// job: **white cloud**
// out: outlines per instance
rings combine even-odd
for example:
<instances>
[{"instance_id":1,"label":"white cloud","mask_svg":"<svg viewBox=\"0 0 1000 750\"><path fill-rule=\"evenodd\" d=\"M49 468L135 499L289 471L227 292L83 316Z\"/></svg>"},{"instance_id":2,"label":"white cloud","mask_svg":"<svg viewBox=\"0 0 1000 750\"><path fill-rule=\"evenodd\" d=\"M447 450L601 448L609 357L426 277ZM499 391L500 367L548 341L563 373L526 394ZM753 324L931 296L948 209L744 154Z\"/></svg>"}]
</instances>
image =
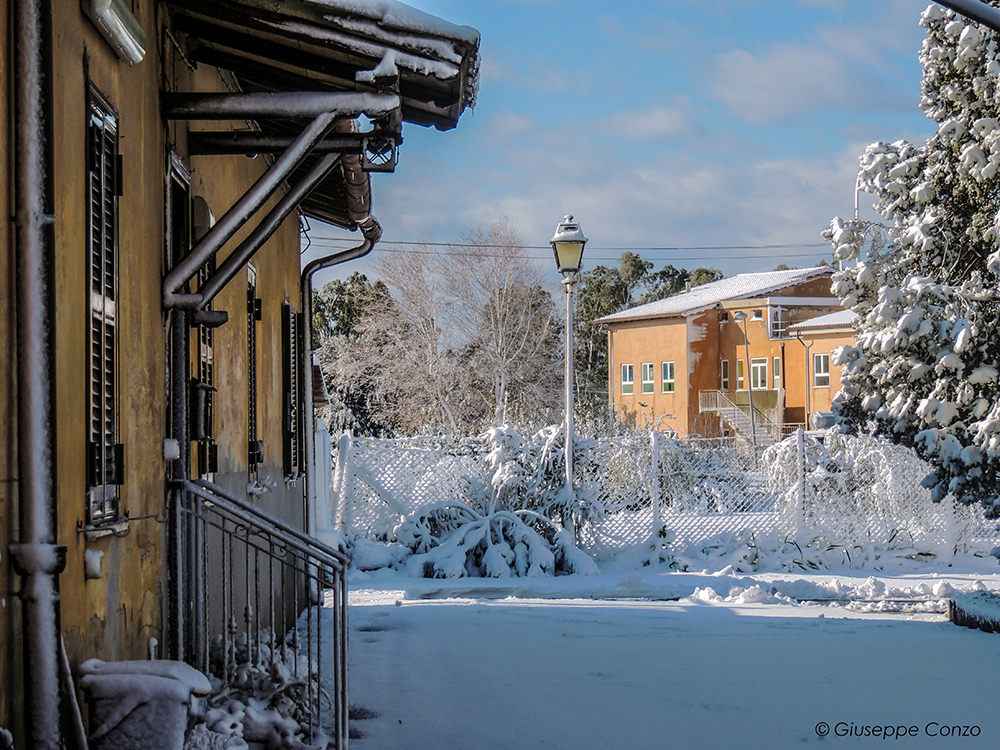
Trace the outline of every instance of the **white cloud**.
<instances>
[{"instance_id":1,"label":"white cloud","mask_svg":"<svg viewBox=\"0 0 1000 750\"><path fill-rule=\"evenodd\" d=\"M856 109L875 102L882 87L879 82L829 50L797 44L779 43L761 57L741 49L719 55L710 76L710 84L714 97L729 108L738 118L751 123L775 122L803 113L842 108Z\"/></svg>"},{"instance_id":2,"label":"white cloud","mask_svg":"<svg viewBox=\"0 0 1000 750\"><path fill-rule=\"evenodd\" d=\"M692 125L687 113L681 110L689 107L681 107L653 106L627 112L619 112L601 121L602 126L609 128L614 132L631 140L644 141L664 140L688 132Z\"/></svg>"}]
</instances>

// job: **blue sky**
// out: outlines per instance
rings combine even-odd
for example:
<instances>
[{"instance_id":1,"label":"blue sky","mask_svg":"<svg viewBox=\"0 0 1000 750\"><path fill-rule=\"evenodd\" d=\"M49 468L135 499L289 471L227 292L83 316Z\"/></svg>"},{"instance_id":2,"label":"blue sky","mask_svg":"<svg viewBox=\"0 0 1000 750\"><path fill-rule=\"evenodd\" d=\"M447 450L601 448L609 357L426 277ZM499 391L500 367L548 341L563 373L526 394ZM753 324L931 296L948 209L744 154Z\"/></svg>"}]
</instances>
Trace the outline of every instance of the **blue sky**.
<instances>
[{"instance_id":1,"label":"blue sky","mask_svg":"<svg viewBox=\"0 0 1000 750\"><path fill-rule=\"evenodd\" d=\"M583 265L612 264L625 248L633 248L656 266L716 267L727 274L767 270L782 262L803 268L831 255L818 234L834 216L852 214L857 157L875 140L924 140L933 130L919 108L921 69L917 58L924 34L918 22L927 0L634 0L625 3L590 0L409 0L409 5L481 32L482 73L477 107L465 113L456 129L445 133L406 124L396 173L373 175L374 212L384 229L383 243L456 240L467 229L508 215L530 246L546 246L563 214L573 213L590 239ZM312 255L328 250L358 236L314 226ZM364 261L339 268L330 276L368 270ZM552 255L541 248L531 252L550 265Z\"/></svg>"}]
</instances>

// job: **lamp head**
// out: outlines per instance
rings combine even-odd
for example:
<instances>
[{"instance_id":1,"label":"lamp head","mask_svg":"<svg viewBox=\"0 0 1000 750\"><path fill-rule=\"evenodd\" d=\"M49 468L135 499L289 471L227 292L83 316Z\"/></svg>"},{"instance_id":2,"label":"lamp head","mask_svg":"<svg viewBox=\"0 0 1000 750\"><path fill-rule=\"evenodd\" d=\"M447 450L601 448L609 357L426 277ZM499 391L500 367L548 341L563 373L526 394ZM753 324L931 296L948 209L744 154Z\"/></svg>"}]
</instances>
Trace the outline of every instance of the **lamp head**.
<instances>
[{"instance_id":1,"label":"lamp head","mask_svg":"<svg viewBox=\"0 0 1000 750\"><path fill-rule=\"evenodd\" d=\"M572 215L567 215L557 227L556 232L550 241L553 251L558 271L565 275L573 274L579 271L581 265L584 246L588 240L583 234L579 224L574 222Z\"/></svg>"}]
</instances>

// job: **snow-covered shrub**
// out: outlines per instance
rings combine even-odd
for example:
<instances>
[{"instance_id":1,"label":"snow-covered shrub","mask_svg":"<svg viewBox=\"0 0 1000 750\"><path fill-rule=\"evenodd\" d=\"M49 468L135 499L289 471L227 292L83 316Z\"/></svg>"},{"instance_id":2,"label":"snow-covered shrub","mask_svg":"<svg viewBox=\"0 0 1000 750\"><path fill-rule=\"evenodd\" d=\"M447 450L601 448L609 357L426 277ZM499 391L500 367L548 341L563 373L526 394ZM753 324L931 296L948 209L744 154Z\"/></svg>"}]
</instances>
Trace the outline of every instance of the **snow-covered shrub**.
<instances>
[{"instance_id":1,"label":"snow-covered shrub","mask_svg":"<svg viewBox=\"0 0 1000 750\"><path fill-rule=\"evenodd\" d=\"M270 630L261 630L259 643L243 632L229 645L220 634L212 640L209 651L210 677L214 690L208 701L208 708L202 721L207 732L203 734L204 741L215 741L213 734L227 737L230 748L248 747L247 743L256 743L265 748L297 748L303 750L327 747L328 739L320 727L318 698L332 708L331 699L322 688L318 668L301 651L284 641L272 642Z\"/></svg>"},{"instance_id":2,"label":"snow-covered shrub","mask_svg":"<svg viewBox=\"0 0 1000 750\"><path fill-rule=\"evenodd\" d=\"M769 495L763 494L748 472L753 465L731 448L721 448L711 441L703 441L666 436L659 438L659 494L663 505L678 512L729 513L752 509L761 509L771 502Z\"/></svg>"},{"instance_id":3,"label":"snow-covered shrub","mask_svg":"<svg viewBox=\"0 0 1000 750\"><path fill-rule=\"evenodd\" d=\"M577 525L595 520L601 513L600 504L594 500L585 482L572 489L566 487L562 428L553 425L525 438L508 426L489 429L482 437L489 481L480 481L474 476L467 477L460 496L453 500L433 503L403 517L392 533L395 541L414 552L406 566L412 573L434 577L482 576L492 577L553 575L557 572L595 573L597 569L592 560L575 545L572 531ZM581 440L574 447L581 476L587 476L587 445Z\"/></svg>"},{"instance_id":4,"label":"snow-covered shrub","mask_svg":"<svg viewBox=\"0 0 1000 750\"><path fill-rule=\"evenodd\" d=\"M597 573L597 566L585 553L575 546L572 536L556 523L531 510L497 510L484 514L469 507L455 504L430 508L404 520L396 530L396 538L402 544L411 546L414 553L406 562L407 570L413 575L443 578L470 576L474 577L545 576L559 572L589 574Z\"/></svg>"}]
</instances>

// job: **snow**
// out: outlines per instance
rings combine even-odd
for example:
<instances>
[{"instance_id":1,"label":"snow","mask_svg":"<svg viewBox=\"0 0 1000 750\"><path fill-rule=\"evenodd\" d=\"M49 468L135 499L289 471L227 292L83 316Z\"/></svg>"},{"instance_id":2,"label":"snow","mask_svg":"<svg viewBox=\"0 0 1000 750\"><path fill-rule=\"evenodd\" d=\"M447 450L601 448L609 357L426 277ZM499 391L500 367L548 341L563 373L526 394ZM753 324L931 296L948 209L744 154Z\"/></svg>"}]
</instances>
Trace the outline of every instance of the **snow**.
<instances>
[{"instance_id":1,"label":"snow","mask_svg":"<svg viewBox=\"0 0 1000 750\"><path fill-rule=\"evenodd\" d=\"M967 557L947 566L882 573L846 570L820 575L715 572L677 573L662 567L540 579L420 580L390 571L351 574L350 688L352 748L612 748L787 748L843 742L853 748L883 747L883 735L907 734L903 747L938 747L951 726L968 727L962 747L994 747L1000 734L1000 719L992 707L1000 636L957 627L946 621L946 599L952 592L1000 589L997 559Z\"/></svg>"},{"instance_id":2,"label":"snow","mask_svg":"<svg viewBox=\"0 0 1000 750\"><path fill-rule=\"evenodd\" d=\"M595 323L606 323L631 320L689 315L709 309L726 300L745 299L776 291L832 273L832 269L826 266L812 268L742 274L701 285L667 298L635 307L597 319Z\"/></svg>"}]
</instances>

